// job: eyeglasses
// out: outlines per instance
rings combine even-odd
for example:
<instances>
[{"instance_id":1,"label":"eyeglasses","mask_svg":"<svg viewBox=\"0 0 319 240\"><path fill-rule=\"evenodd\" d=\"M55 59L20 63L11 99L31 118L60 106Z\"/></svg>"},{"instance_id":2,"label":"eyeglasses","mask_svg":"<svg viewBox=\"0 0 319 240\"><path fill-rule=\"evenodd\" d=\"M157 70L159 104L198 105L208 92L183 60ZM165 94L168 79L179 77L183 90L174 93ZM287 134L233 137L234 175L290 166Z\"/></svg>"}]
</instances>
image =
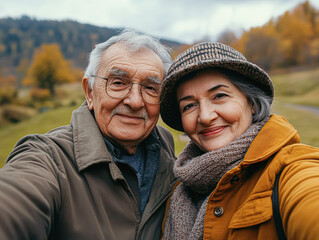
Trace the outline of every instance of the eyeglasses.
<instances>
[{"instance_id":1,"label":"eyeglasses","mask_svg":"<svg viewBox=\"0 0 319 240\"><path fill-rule=\"evenodd\" d=\"M162 89L162 84L153 82L134 83L130 79L124 77L118 76L113 76L106 78L94 75L90 76L93 77L97 77L106 80L106 94L113 98L122 99L126 97L130 92L132 88L133 84L137 84L140 85L140 92L142 97L145 102L154 105L160 104L160 96Z\"/></svg>"}]
</instances>

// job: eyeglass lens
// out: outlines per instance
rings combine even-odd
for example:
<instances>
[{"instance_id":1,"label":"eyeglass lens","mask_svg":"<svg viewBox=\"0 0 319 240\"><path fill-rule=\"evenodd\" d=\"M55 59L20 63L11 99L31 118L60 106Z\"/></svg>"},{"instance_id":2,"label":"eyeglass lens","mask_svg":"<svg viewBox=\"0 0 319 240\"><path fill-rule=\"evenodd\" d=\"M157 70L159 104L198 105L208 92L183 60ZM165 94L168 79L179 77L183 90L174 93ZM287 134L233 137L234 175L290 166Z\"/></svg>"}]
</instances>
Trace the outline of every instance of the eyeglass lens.
<instances>
[{"instance_id":1,"label":"eyeglass lens","mask_svg":"<svg viewBox=\"0 0 319 240\"><path fill-rule=\"evenodd\" d=\"M150 104L159 104L160 102L160 94L162 89L162 85L157 83L149 82L145 82L140 84L138 83L133 83L132 81L126 78L120 77L109 77L106 84L106 91L108 95L114 98L122 98L126 97L129 93L133 85L133 84L137 84L140 85L140 89L142 97L144 101Z\"/></svg>"}]
</instances>

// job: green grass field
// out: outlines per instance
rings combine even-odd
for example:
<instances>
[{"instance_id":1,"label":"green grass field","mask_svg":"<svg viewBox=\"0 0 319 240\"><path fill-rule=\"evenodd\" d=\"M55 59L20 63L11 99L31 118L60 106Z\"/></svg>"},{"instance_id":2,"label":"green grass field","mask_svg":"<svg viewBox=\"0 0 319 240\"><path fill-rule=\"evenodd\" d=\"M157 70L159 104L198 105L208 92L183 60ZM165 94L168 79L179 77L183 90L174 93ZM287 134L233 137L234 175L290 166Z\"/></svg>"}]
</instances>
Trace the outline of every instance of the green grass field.
<instances>
[{"instance_id":1,"label":"green grass field","mask_svg":"<svg viewBox=\"0 0 319 240\"><path fill-rule=\"evenodd\" d=\"M298 104L314 106L319 108L319 68L301 72L276 75L272 76L276 91L276 97L272 108L272 112L278 114L283 115L298 131L301 137L301 142L318 147L319 147L319 115L306 110L294 108L292 104ZM76 107L72 107L68 106L50 110L46 112L37 114L30 118L21 122L14 124L6 124L0 127L0 167L2 167L8 155L18 140L25 135L33 133L44 133L58 126L69 124L72 112ZM170 129L174 137L176 153L178 155L187 142L183 133ZM68 97L74 95L71 90L76 91L76 96L79 96L81 88L69 88L65 86ZM166 125L159 121L160 125Z\"/></svg>"},{"instance_id":2,"label":"green grass field","mask_svg":"<svg viewBox=\"0 0 319 240\"><path fill-rule=\"evenodd\" d=\"M44 133L58 126L69 124L72 111L74 110L74 107L64 107L57 109L38 114L24 121L14 124L10 124L3 126L1 126L0 131L0 140L1 138L0 147L0 167L2 167L6 158L11 151L17 141L22 137L28 134L37 133Z\"/></svg>"}]
</instances>

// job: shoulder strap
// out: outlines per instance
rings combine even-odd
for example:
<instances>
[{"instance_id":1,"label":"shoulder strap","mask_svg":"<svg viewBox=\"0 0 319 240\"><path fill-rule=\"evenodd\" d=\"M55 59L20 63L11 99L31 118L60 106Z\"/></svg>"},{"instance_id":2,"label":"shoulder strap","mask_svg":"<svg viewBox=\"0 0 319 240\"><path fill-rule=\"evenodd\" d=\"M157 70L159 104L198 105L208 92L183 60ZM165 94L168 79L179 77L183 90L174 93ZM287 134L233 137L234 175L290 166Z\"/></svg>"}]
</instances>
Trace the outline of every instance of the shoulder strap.
<instances>
[{"instance_id":1,"label":"shoulder strap","mask_svg":"<svg viewBox=\"0 0 319 240\"><path fill-rule=\"evenodd\" d=\"M285 240L286 238L283 228L282 223L281 214L280 216L279 199L278 188L279 180L281 173L281 172L277 174L274 185L273 190L272 196L273 210L274 219L278 237L279 240Z\"/></svg>"}]
</instances>

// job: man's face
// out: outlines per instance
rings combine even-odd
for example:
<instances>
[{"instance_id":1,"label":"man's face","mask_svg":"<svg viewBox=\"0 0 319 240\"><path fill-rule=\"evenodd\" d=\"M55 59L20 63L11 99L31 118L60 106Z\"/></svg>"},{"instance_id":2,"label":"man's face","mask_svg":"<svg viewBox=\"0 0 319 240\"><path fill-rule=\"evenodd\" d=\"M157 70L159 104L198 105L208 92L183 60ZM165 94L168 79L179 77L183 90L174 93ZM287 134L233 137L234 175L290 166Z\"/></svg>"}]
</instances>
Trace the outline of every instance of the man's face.
<instances>
[{"instance_id":1,"label":"man's face","mask_svg":"<svg viewBox=\"0 0 319 240\"><path fill-rule=\"evenodd\" d=\"M159 116L159 105L152 105L145 102L142 97L140 91L140 85L134 83L129 94L124 99L111 98L106 92L106 80L96 77L93 89L89 89L88 80L85 76L83 79L83 86L85 91L87 103L90 110L94 110L95 118L100 129L103 135L112 142L119 144L131 154L135 153L138 144L144 140L150 133L156 124ZM163 64L159 56L149 49L143 49L135 53L130 53L122 43L116 43L107 49L104 54L100 67L95 75L107 78L115 75L124 76L135 83L142 83L154 79L158 79L162 81L164 77L164 69Z\"/></svg>"}]
</instances>

